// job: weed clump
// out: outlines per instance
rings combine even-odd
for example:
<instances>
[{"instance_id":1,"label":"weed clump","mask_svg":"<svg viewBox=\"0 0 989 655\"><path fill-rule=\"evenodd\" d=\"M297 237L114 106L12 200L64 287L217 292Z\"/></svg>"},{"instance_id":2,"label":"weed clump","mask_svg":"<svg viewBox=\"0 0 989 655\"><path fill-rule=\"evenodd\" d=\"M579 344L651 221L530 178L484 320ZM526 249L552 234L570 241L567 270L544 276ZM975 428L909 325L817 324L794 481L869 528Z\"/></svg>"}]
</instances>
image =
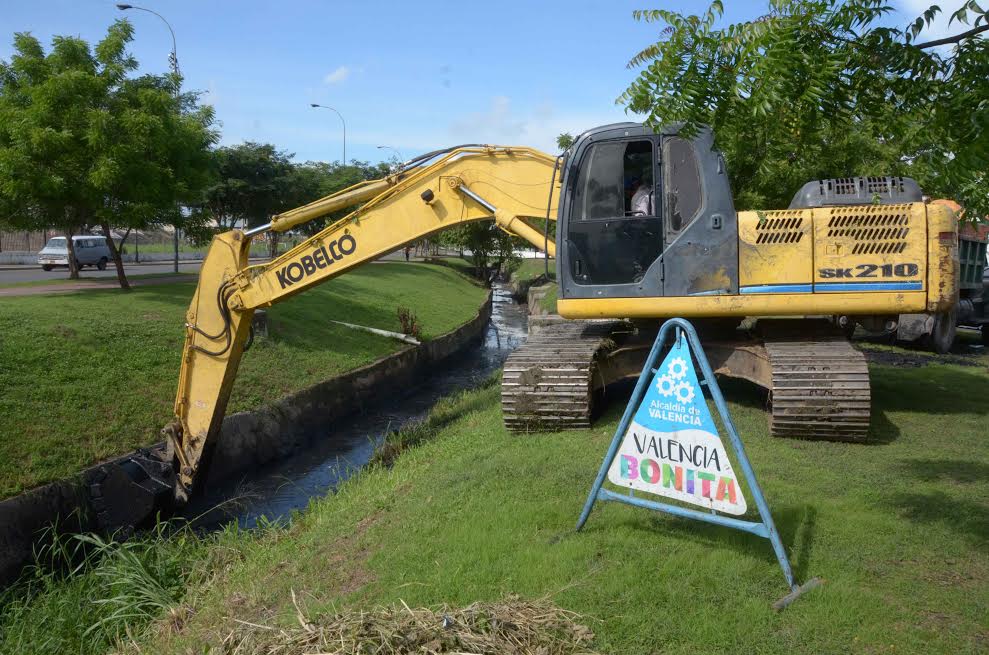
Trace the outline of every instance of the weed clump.
<instances>
[{"instance_id":1,"label":"weed clump","mask_svg":"<svg viewBox=\"0 0 989 655\"><path fill-rule=\"evenodd\" d=\"M418 318L414 312L409 308L401 306L397 308L397 314L401 327L403 333L412 337L419 341L422 341L422 327Z\"/></svg>"},{"instance_id":2,"label":"weed clump","mask_svg":"<svg viewBox=\"0 0 989 655\"><path fill-rule=\"evenodd\" d=\"M19 581L0 594L0 653L59 653L98 654L128 643L159 618L168 617L174 629L181 629L191 612L182 604L190 587L205 584L215 563L207 557L206 542L189 529L161 522L152 532L125 541L88 534L65 536L52 529L46 545L35 554L35 562Z\"/></svg>"}]
</instances>

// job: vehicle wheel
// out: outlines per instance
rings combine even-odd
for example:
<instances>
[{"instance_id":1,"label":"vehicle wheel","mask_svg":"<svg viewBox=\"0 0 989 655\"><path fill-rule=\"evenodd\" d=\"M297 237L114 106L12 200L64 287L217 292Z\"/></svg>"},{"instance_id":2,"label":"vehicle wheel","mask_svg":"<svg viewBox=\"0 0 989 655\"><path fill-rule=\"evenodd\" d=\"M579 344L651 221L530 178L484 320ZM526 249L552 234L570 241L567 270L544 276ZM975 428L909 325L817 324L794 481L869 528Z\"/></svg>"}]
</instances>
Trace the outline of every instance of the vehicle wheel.
<instances>
[{"instance_id":1,"label":"vehicle wheel","mask_svg":"<svg viewBox=\"0 0 989 655\"><path fill-rule=\"evenodd\" d=\"M953 309L947 312L943 312L935 315L934 320L934 324L931 333L926 336L925 341L927 347L939 354L945 354L949 352L953 344L957 332L956 319L956 311Z\"/></svg>"},{"instance_id":2,"label":"vehicle wheel","mask_svg":"<svg viewBox=\"0 0 989 655\"><path fill-rule=\"evenodd\" d=\"M53 268L53 266L49 265L42 265L42 267L43 271L50 272Z\"/></svg>"},{"instance_id":3,"label":"vehicle wheel","mask_svg":"<svg viewBox=\"0 0 989 655\"><path fill-rule=\"evenodd\" d=\"M106 270L108 260L104 257L99 260L97 264L97 266L98 270L102 271Z\"/></svg>"},{"instance_id":4,"label":"vehicle wheel","mask_svg":"<svg viewBox=\"0 0 989 655\"><path fill-rule=\"evenodd\" d=\"M839 315L831 315L831 321L832 323L844 337L850 341L853 337L855 333L857 324L853 317L845 316L846 323L843 327L840 322L842 317Z\"/></svg>"}]
</instances>

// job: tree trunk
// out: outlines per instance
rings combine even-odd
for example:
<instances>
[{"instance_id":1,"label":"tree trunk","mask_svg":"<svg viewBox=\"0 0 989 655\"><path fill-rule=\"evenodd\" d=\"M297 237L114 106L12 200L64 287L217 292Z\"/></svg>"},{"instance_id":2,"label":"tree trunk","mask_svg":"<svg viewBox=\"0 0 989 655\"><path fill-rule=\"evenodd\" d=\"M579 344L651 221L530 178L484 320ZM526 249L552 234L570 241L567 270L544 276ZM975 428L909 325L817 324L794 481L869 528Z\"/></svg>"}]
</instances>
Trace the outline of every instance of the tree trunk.
<instances>
[{"instance_id":1,"label":"tree trunk","mask_svg":"<svg viewBox=\"0 0 989 655\"><path fill-rule=\"evenodd\" d=\"M125 248L125 244L128 237L131 232L132 228L128 227L123 236L121 242L119 246L121 255L124 254Z\"/></svg>"},{"instance_id":2,"label":"tree trunk","mask_svg":"<svg viewBox=\"0 0 989 655\"><path fill-rule=\"evenodd\" d=\"M80 276L75 253L73 237L75 234L75 228L70 228L66 230L67 236L67 258L69 269L69 279L77 280Z\"/></svg>"},{"instance_id":3,"label":"tree trunk","mask_svg":"<svg viewBox=\"0 0 989 655\"><path fill-rule=\"evenodd\" d=\"M126 277L120 252L117 247L112 238L109 224L105 222L100 224L102 229L116 269L118 281L122 289L130 291L130 286Z\"/></svg>"}]
</instances>

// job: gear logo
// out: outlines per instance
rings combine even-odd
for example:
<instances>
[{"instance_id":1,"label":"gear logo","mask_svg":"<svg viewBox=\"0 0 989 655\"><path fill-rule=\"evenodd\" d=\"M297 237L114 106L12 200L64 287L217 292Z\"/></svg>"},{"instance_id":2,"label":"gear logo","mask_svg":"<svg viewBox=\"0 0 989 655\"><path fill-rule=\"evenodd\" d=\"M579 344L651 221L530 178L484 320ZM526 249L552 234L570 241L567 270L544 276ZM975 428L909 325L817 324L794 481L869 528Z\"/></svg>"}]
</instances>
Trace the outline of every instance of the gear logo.
<instances>
[{"instance_id":1,"label":"gear logo","mask_svg":"<svg viewBox=\"0 0 989 655\"><path fill-rule=\"evenodd\" d=\"M663 375L658 378L656 385L657 389L662 396L669 397L675 393L678 384L672 376L668 375Z\"/></svg>"},{"instance_id":2,"label":"gear logo","mask_svg":"<svg viewBox=\"0 0 989 655\"><path fill-rule=\"evenodd\" d=\"M695 387L685 379L688 369L687 361L681 357L675 357L668 362L665 373L656 379L656 388L660 395L667 398L675 397L677 402L688 404L693 402L695 395Z\"/></svg>"},{"instance_id":3,"label":"gear logo","mask_svg":"<svg viewBox=\"0 0 989 655\"><path fill-rule=\"evenodd\" d=\"M695 389L690 383L684 380L677 383L674 389L674 392L679 402L686 404L692 403L695 395Z\"/></svg>"},{"instance_id":4,"label":"gear logo","mask_svg":"<svg viewBox=\"0 0 989 655\"><path fill-rule=\"evenodd\" d=\"M687 369L687 363L682 357L676 357L671 360L668 366L668 372L669 376L676 380L680 380L686 375Z\"/></svg>"}]
</instances>

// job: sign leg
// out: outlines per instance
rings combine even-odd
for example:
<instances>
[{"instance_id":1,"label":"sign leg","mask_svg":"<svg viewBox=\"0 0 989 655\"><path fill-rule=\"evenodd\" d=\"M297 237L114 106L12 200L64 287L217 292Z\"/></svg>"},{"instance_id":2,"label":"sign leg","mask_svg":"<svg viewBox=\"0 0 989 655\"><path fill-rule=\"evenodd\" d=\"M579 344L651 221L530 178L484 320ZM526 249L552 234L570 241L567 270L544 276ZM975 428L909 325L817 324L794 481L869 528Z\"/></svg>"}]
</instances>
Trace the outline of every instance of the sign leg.
<instances>
[{"instance_id":1,"label":"sign leg","mask_svg":"<svg viewBox=\"0 0 989 655\"><path fill-rule=\"evenodd\" d=\"M637 382L630 401L627 406L593 485L575 529L578 532L586 522L593 507L608 471L619 449L625 434L642 399L651 380L652 374L651 368L661 350L665 335L668 330L665 324L661 329L651 349L642 372Z\"/></svg>"}]
</instances>

